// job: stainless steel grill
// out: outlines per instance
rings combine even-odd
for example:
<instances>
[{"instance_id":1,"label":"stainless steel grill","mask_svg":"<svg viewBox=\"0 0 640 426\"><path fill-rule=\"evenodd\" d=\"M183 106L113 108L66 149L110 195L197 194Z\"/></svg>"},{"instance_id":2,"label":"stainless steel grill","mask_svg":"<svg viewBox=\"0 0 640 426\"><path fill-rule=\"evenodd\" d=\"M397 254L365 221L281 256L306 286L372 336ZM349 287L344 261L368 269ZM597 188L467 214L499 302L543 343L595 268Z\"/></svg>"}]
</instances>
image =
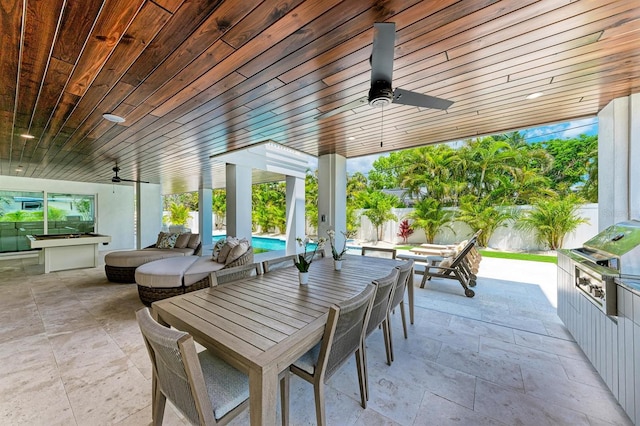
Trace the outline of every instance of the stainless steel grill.
<instances>
[{"instance_id":1,"label":"stainless steel grill","mask_svg":"<svg viewBox=\"0 0 640 426\"><path fill-rule=\"evenodd\" d=\"M591 239L584 243L583 247L569 250L569 254L574 263L575 271L575 285L608 315L617 315L617 295L615 279L622 276L632 279L640 279L640 220L630 220L610 226Z\"/></svg>"}]
</instances>

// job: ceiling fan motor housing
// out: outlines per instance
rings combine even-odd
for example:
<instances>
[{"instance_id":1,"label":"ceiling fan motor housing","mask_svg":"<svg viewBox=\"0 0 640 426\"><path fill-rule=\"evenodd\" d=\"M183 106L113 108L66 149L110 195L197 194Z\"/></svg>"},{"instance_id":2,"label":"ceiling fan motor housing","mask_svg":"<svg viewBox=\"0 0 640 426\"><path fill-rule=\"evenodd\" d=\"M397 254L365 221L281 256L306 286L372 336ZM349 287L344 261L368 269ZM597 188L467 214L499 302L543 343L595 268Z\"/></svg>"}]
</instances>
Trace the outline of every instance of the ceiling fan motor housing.
<instances>
[{"instance_id":1,"label":"ceiling fan motor housing","mask_svg":"<svg viewBox=\"0 0 640 426\"><path fill-rule=\"evenodd\" d=\"M379 80L373 83L369 91L368 101L370 106L375 107L383 107L388 105L392 103L393 97L393 92L390 81Z\"/></svg>"}]
</instances>

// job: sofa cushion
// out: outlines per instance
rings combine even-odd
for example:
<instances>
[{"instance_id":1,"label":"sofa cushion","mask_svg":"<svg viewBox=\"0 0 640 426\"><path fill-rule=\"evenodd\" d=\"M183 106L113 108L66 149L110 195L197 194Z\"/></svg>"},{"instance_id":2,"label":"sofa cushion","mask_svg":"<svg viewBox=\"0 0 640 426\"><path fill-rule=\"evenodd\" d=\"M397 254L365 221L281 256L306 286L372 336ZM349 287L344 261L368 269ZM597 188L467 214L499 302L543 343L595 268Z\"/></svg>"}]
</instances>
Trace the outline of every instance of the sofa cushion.
<instances>
[{"instance_id":1,"label":"sofa cushion","mask_svg":"<svg viewBox=\"0 0 640 426\"><path fill-rule=\"evenodd\" d=\"M200 235L198 234L191 234L187 246L189 248L196 250L201 241L200 239Z\"/></svg>"},{"instance_id":2,"label":"sofa cushion","mask_svg":"<svg viewBox=\"0 0 640 426\"><path fill-rule=\"evenodd\" d=\"M171 249L174 247L179 234L171 233L169 234L165 234L156 245L156 248L161 249Z\"/></svg>"},{"instance_id":3,"label":"sofa cushion","mask_svg":"<svg viewBox=\"0 0 640 426\"><path fill-rule=\"evenodd\" d=\"M143 250L132 250L111 252L105 255L105 264L114 267L137 267L146 263L161 259L173 257L182 257L193 254L193 249L174 249L170 250L164 249L145 249Z\"/></svg>"},{"instance_id":4,"label":"sofa cushion","mask_svg":"<svg viewBox=\"0 0 640 426\"><path fill-rule=\"evenodd\" d=\"M225 266L231 263L237 259L245 253L246 253L250 246L250 243L246 239L242 239L236 246L232 248L225 261Z\"/></svg>"},{"instance_id":5,"label":"sofa cushion","mask_svg":"<svg viewBox=\"0 0 640 426\"><path fill-rule=\"evenodd\" d=\"M150 262L140 266L136 269L135 276L136 283L141 286L156 288L169 288L182 286L184 273L188 270L190 266L201 258L198 256L183 256L163 259Z\"/></svg>"},{"instance_id":6,"label":"sofa cushion","mask_svg":"<svg viewBox=\"0 0 640 426\"><path fill-rule=\"evenodd\" d=\"M177 238L175 243L174 248L187 248L190 238L192 234L190 233L181 233Z\"/></svg>"},{"instance_id":7,"label":"sofa cushion","mask_svg":"<svg viewBox=\"0 0 640 426\"><path fill-rule=\"evenodd\" d=\"M221 263L225 263L226 260L232 248L238 245L239 241L237 238L233 237L228 237L224 245L221 249L218 255L217 262Z\"/></svg>"},{"instance_id":8,"label":"sofa cushion","mask_svg":"<svg viewBox=\"0 0 640 426\"><path fill-rule=\"evenodd\" d=\"M209 276L211 272L215 272L216 271L224 268L226 264L212 261L210 257L199 257L199 259L190 266L185 272L183 281L185 286L189 286Z\"/></svg>"}]
</instances>

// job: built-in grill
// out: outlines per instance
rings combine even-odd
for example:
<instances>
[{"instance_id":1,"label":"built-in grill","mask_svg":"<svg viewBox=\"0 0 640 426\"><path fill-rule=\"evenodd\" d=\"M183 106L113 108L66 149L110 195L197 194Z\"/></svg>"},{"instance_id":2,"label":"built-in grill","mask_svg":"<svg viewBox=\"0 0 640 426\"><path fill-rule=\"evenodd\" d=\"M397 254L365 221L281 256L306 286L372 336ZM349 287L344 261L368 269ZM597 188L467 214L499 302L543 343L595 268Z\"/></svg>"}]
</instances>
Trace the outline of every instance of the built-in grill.
<instances>
[{"instance_id":1,"label":"built-in grill","mask_svg":"<svg viewBox=\"0 0 640 426\"><path fill-rule=\"evenodd\" d=\"M620 278L638 279L640 275L640 220L630 220L610 226L583 244L583 247L569 250L575 267L575 285L593 302L608 315L617 315L617 295L615 279Z\"/></svg>"}]
</instances>

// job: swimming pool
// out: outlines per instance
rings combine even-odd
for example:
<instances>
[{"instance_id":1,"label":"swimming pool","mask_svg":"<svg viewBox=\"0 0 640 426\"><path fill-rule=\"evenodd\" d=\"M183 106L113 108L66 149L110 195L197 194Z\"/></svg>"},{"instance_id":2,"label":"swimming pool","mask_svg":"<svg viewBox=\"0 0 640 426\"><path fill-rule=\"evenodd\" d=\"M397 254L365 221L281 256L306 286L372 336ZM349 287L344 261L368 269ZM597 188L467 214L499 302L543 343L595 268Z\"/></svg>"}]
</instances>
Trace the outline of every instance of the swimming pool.
<instances>
[{"instance_id":1,"label":"swimming pool","mask_svg":"<svg viewBox=\"0 0 640 426\"><path fill-rule=\"evenodd\" d=\"M268 251L285 250L286 247L286 243L284 239L267 237L252 236L252 246L255 248L263 249ZM213 235L212 238L214 244L221 239L226 238L226 235ZM316 243L309 243L308 249L312 250L316 247ZM349 249L359 249L359 247L348 246Z\"/></svg>"}]
</instances>

